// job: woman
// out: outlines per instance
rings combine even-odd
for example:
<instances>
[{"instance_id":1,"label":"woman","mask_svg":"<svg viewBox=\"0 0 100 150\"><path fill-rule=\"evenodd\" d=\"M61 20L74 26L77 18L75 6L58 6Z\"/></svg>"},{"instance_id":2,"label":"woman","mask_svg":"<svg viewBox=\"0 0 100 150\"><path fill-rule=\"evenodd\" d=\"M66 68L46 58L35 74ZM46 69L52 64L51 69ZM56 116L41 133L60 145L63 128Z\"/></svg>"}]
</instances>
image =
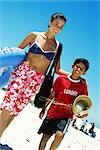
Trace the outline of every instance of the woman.
<instances>
[{"instance_id":1,"label":"woman","mask_svg":"<svg viewBox=\"0 0 100 150\"><path fill-rule=\"evenodd\" d=\"M34 32L30 33L18 47L22 49L29 45L29 51L24 61L13 71L9 82L4 100L0 107L1 111L0 118L0 136L1 136L3 132L14 118L14 117L18 115L20 111L24 110L23 109L28 103L32 96L33 96L38 93L41 85L45 76L46 71L49 66L51 61L54 59L59 43L55 38L56 35L60 32L61 32L66 22L66 19L62 13L56 13L51 16L51 18L50 23L47 31L45 32ZM61 69L60 68L60 62L59 60L56 69L56 73L59 74L66 74L66 72Z\"/></svg>"}]
</instances>

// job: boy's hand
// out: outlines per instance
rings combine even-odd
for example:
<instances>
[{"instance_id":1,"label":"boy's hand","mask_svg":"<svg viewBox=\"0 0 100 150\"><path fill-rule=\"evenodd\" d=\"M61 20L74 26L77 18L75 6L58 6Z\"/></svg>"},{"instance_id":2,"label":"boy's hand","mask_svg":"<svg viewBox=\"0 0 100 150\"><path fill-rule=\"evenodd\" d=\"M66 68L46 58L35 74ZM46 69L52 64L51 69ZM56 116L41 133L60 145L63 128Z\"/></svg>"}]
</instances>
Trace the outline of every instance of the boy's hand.
<instances>
[{"instance_id":1,"label":"boy's hand","mask_svg":"<svg viewBox=\"0 0 100 150\"><path fill-rule=\"evenodd\" d=\"M79 117L77 118L84 118L88 116L89 112L86 110L83 111L75 116Z\"/></svg>"},{"instance_id":2,"label":"boy's hand","mask_svg":"<svg viewBox=\"0 0 100 150\"><path fill-rule=\"evenodd\" d=\"M46 110L46 109L42 109L39 115L39 117L41 120L44 115Z\"/></svg>"}]
</instances>

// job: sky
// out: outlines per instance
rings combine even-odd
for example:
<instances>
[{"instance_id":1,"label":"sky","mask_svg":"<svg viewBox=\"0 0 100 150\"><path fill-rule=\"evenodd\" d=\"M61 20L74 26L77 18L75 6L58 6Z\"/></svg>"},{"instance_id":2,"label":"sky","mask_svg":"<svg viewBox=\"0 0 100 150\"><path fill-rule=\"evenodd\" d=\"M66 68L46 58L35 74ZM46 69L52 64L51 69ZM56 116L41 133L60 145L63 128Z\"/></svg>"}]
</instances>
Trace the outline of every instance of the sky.
<instances>
[{"instance_id":1,"label":"sky","mask_svg":"<svg viewBox=\"0 0 100 150\"><path fill-rule=\"evenodd\" d=\"M100 128L100 116L99 118L100 110L100 98L99 94L100 88L100 78L99 80L100 72L99 66L100 62L99 58L100 56L99 50L100 46L99 44L100 38L100 25L99 21L100 17L99 15L100 11L100 1L92 0L93 1L87 0L78 0L68 0L30 0L0 0L0 47L7 47L5 46L13 47L17 47L22 41L30 32L37 31L46 31L48 27L49 23L50 16L54 13L56 12L60 12L64 14L67 18L67 23L63 29L63 31L58 35L56 37L59 41L63 43L63 51L61 57L61 68L69 72L73 71L72 70L72 64L75 59L81 57L88 59L90 63L90 67L85 76L83 77L87 80L88 84L89 95L93 101L93 105L90 111L88 118L87 118L89 122L95 122L96 126L96 127Z\"/></svg>"}]
</instances>

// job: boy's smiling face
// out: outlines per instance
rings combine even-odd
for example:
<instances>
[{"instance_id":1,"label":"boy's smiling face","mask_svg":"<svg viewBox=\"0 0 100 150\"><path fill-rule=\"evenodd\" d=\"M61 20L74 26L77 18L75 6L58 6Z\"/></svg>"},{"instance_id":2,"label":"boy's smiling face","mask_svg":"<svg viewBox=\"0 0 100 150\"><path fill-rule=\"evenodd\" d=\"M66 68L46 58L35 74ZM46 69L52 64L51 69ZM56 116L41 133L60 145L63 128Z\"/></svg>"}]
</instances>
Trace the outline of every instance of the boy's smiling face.
<instances>
[{"instance_id":1,"label":"boy's smiling face","mask_svg":"<svg viewBox=\"0 0 100 150\"><path fill-rule=\"evenodd\" d=\"M85 74L86 66L85 67L84 63L80 62L75 65L72 65L73 70L72 73L73 75L79 77L84 74Z\"/></svg>"}]
</instances>

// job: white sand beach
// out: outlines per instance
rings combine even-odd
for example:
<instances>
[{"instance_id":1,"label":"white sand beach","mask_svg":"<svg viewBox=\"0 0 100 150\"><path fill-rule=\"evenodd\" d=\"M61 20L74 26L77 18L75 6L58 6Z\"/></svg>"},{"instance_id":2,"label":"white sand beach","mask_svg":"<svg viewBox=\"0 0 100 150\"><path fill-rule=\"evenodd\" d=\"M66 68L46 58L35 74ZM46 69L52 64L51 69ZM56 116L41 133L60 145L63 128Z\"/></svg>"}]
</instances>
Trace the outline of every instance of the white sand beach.
<instances>
[{"instance_id":1,"label":"white sand beach","mask_svg":"<svg viewBox=\"0 0 100 150\"><path fill-rule=\"evenodd\" d=\"M38 116L41 109L38 109L33 106L29 103L23 111L15 118L11 124L6 130L3 135L0 142L3 144L7 144L14 150L38 150L38 146L41 138L41 135L38 135L37 132L42 122L42 120L40 120ZM64 138L58 150L94 150L99 150L100 148L100 139L98 134L100 133L100 129L98 129L97 138L93 138L87 135L80 131L75 129L70 125L69 129ZM4 95L5 92L1 90L0 91L0 103L2 102ZM54 137L52 137L48 143L46 149L47 150L49 150L49 147Z\"/></svg>"}]
</instances>

